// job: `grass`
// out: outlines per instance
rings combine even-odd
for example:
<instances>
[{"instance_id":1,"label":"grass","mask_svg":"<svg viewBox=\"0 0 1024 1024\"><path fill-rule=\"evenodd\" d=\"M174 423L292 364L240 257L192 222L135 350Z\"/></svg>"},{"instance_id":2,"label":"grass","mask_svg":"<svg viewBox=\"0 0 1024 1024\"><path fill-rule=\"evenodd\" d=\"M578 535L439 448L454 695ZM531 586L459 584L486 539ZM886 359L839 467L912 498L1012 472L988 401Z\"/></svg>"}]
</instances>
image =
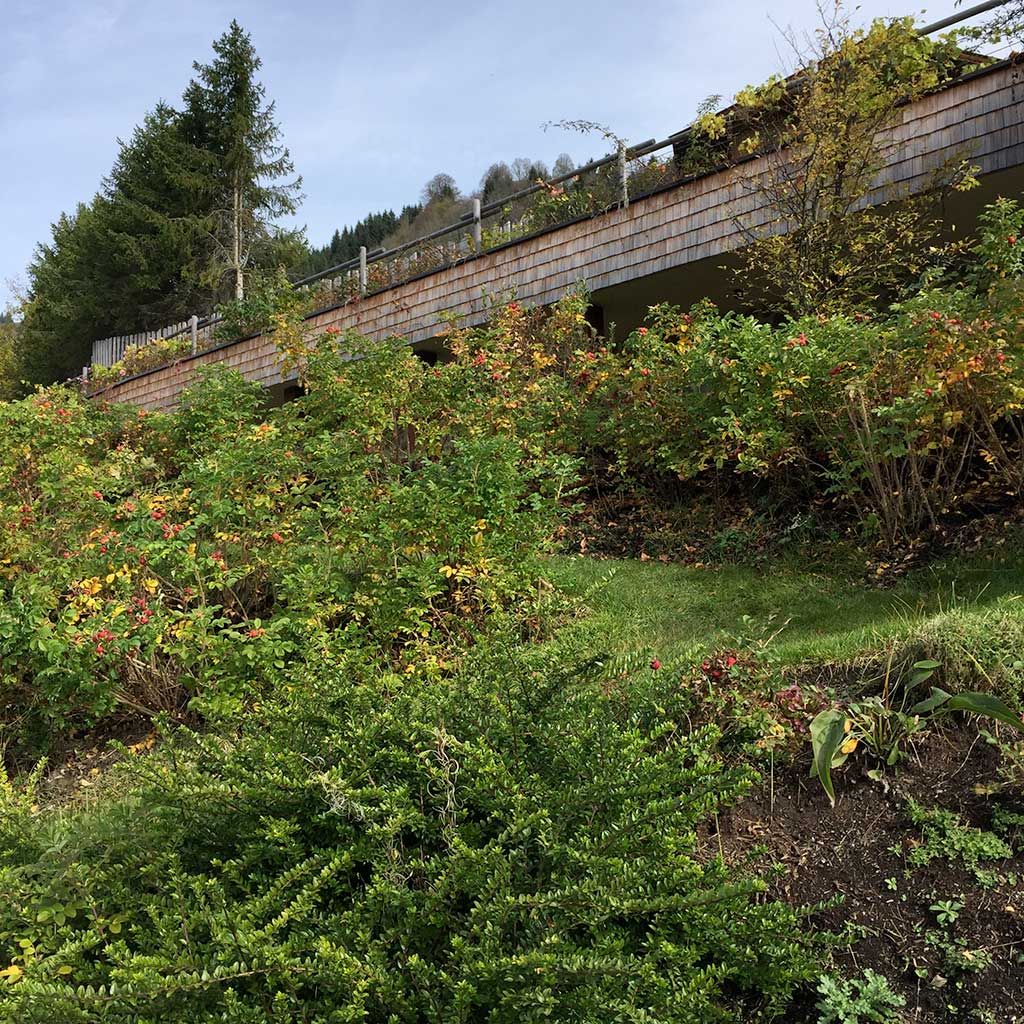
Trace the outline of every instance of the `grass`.
<instances>
[{"instance_id":1,"label":"grass","mask_svg":"<svg viewBox=\"0 0 1024 1024\"><path fill-rule=\"evenodd\" d=\"M991 615L1024 622L1024 544L1016 544L981 555L953 560L911 573L890 590L870 587L845 564L833 570L792 560L757 566L729 565L710 569L632 560L567 557L552 560L551 574L556 583L585 602L593 612L586 625L616 653L635 650L666 658L727 646L781 630L772 642L772 650L782 665L849 661L879 648L888 639L905 639L952 615L960 622L977 621L980 629Z\"/></svg>"}]
</instances>

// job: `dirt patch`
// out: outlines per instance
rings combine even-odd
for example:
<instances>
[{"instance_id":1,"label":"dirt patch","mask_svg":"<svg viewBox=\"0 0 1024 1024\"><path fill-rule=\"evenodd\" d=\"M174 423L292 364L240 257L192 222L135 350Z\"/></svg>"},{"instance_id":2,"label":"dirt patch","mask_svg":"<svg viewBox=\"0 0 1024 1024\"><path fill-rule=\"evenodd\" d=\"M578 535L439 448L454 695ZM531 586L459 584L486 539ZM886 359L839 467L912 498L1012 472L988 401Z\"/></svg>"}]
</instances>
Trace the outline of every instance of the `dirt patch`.
<instances>
[{"instance_id":1,"label":"dirt patch","mask_svg":"<svg viewBox=\"0 0 1024 1024\"><path fill-rule=\"evenodd\" d=\"M886 976L906 1002L903 1019L914 1024L969 1021L978 1024L1019 1024L1024 1021L1024 827L1006 828L1007 815L1024 813L1024 803L982 795L975 789L994 778L999 756L972 728L928 735L917 744L913 758L892 778L888 790L863 774L864 763L837 772L837 804L834 810L802 760L765 779L757 791L719 818L720 838L726 859L735 862L752 856L763 866L774 861L782 867L772 882L773 894L799 906L841 901L812 914L815 927L839 931L852 924L858 937L851 947L837 952L838 969L854 975L868 968ZM956 854L954 842L942 845L944 853L923 866L913 866L914 851L922 848L922 829L909 818L908 798L929 809L939 807L955 812L964 825L990 831L994 821L1015 855L981 862L984 885ZM817 1019L813 1012L793 1015L792 1022ZM955 917L941 924L942 903Z\"/></svg>"},{"instance_id":2,"label":"dirt patch","mask_svg":"<svg viewBox=\"0 0 1024 1024\"><path fill-rule=\"evenodd\" d=\"M156 741L152 721L133 716L120 719L112 719L91 730L72 733L64 738L59 748L51 752L48 758L46 771L41 781L39 797L41 803L50 806L61 805L88 794L99 782L106 770L123 757L121 751L110 746L113 740L137 753L152 748Z\"/></svg>"}]
</instances>

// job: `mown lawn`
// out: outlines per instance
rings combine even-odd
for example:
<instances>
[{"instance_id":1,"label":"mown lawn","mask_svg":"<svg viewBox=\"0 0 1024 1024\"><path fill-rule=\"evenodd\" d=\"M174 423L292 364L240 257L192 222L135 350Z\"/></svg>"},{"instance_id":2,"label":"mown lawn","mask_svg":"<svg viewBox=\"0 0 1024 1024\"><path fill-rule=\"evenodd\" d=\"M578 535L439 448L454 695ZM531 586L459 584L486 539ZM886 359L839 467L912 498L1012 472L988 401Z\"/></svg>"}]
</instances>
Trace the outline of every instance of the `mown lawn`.
<instances>
[{"instance_id":1,"label":"mown lawn","mask_svg":"<svg viewBox=\"0 0 1024 1024\"><path fill-rule=\"evenodd\" d=\"M710 568L630 560L563 557L552 560L551 575L556 583L590 607L588 627L614 651L639 650L666 659L767 637L779 631L770 646L781 664L845 661L879 648L887 639L905 637L939 616L952 612L967 619L1010 614L1024 621L1024 544L1015 543L975 556L950 560L911 573L890 589L871 587L852 565L839 563L834 570L793 560L753 566L732 565Z\"/></svg>"}]
</instances>

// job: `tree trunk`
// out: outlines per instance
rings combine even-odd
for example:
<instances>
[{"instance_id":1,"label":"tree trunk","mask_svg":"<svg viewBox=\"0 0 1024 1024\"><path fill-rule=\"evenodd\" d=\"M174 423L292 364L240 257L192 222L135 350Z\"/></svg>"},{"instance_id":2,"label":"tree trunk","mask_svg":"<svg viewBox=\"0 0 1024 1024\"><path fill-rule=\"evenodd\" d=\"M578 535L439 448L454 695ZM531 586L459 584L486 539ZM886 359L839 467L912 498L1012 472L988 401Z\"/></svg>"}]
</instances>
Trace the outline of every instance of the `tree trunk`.
<instances>
[{"instance_id":1,"label":"tree trunk","mask_svg":"<svg viewBox=\"0 0 1024 1024\"><path fill-rule=\"evenodd\" d=\"M241 216L242 192L240 184L236 177L233 193L233 212L232 235L233 250L232 255L233 267L235 274L235 296L236 300L244 299L244 285L241 255Z\"/></svg>"}]
</instances>

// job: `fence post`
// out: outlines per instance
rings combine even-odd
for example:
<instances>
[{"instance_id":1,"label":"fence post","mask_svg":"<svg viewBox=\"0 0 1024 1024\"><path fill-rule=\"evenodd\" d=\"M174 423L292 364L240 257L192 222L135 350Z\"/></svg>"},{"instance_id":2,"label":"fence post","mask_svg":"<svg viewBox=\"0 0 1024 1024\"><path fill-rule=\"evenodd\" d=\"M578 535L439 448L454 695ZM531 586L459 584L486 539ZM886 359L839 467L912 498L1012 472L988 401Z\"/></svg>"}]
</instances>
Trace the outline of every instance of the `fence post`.
<instances>
[{"instance_id":1,"label":"fence post","mask_svg":"<svg viewBox=\"0 0 1024 1024\"><path fill-rule=\"evenodd\" d=\"M359 287L360 295L365 296L368 289L367 254L367 247L361 246L359 252Z\"/></svg>"},{"instance_id":2,"label":"fence post","mask_svg":"<svg viewBox=\"0 0 1024 1024\"><path fill-rule=\"evenodd\" d=\"M478 197L472 200L473 226L473 239L475 251L479 253L482 249L482 232L481 201Z\"/></svg>"},{"instance_id":3,"label":"fence post","mask_svg":"<svg viewBox=\"0 0 1024 1024\"><path fill-rule=\"evenodd\" d=\"M627 154L627 148L624 141L618 140L618 166L619 172L622 208L627 210L629 206L628 183Z\"/></svg>"},{"instance_id":4,"label":"fence post","mask_svg":"<svg viewBox=\"0 0 1024 1024\"><path fill-rule=\"evenodd\" d=\"M189 324L191 339L191 352L193 356L198 352L198 316L194 314L190 317Z\"/></svg>"}]
</instances>

